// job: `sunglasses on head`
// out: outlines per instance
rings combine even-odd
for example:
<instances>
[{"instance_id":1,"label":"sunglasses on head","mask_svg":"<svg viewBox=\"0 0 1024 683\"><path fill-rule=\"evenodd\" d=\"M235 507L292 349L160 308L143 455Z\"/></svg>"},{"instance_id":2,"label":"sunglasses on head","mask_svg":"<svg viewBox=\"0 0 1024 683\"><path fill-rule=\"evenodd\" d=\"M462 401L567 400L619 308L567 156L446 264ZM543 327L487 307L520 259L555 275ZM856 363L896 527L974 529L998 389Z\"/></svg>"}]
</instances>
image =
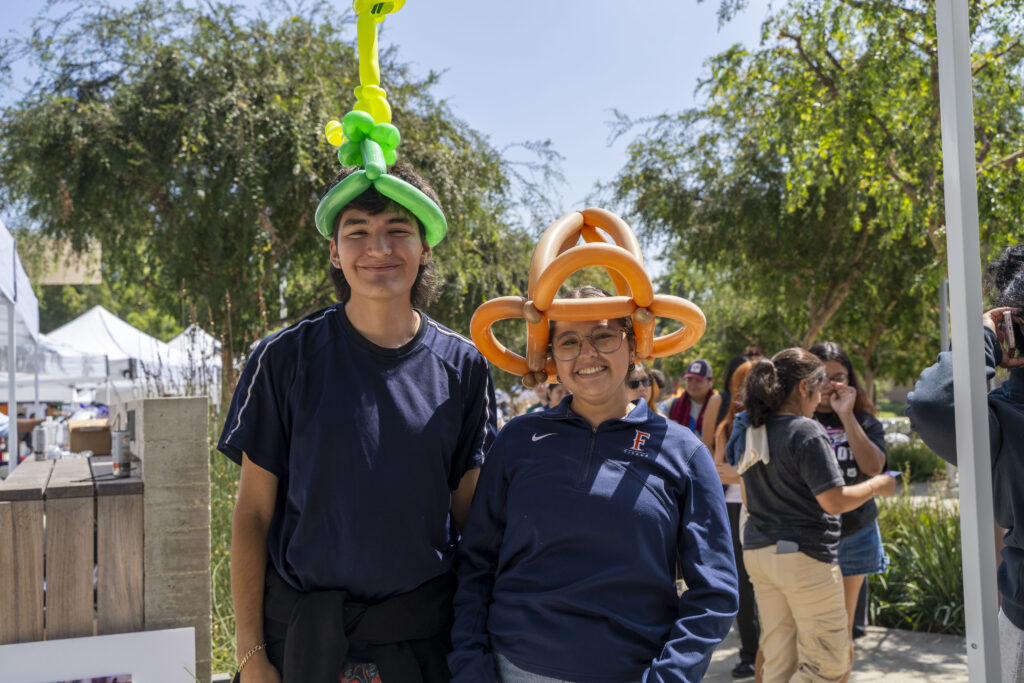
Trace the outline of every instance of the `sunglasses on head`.
<instances>
[{"instance_id":1,"label":"sunglasses on head","mask_svg":"<svg viewBox=\"0 0 1024 683\"><path fill-rule=\"evenodd\" d=\"M641 379L631 379L627 380L627 386L631 389L636 389L641 386L648 387L652 386L652 379L649 377L645 377Z\"/></svg>"}]
</instances>

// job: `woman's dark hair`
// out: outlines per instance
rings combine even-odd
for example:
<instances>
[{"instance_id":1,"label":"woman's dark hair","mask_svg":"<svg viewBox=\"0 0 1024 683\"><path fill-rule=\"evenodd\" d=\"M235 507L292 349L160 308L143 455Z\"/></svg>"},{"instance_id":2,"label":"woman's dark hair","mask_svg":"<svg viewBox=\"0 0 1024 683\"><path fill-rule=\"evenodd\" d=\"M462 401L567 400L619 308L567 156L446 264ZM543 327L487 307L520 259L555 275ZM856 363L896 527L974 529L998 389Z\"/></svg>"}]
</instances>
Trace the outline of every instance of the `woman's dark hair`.
<instances>
[{"instance_id":1,"label":"woman's dark hair","mask_svg":"<svg viewBox=\"0 0 1024 683\"><path fill-rule=\"evenodd\" d=\"M641 363L634 364L633 372L636 372L640 374L644 377L652 378L654 382L651 370Z\"/></svg>"},{"instance_id":2,"label":"woman's dark hair","mask_svg":"<svg viewBox=\"0 0 1024 683\"><path fill-rule=\"evenodd\" d=\"M425 227L409 211L381 193L373 185L345 206L345 209L356 209L375 215L388 211L396 211L412 217L418 228L421 239L425 241ZM426 263L419 266L418 273L410 292L410 300L413 306L419 308L425 308L438 299L441 283L437 267L432 259ZM443 210L436 193L430 185L407 164L398 163L388 169L388 174L405 181L425 194ZM342 303L347 302L351 295L351 289L342 271L331 264L330 275L338 301ZM357 167L343 168L324 191L322 196L350 175L361 169ZM336 240L341 218L344 213L344 208L338 215L333 227L332 240Z\"/></svg>"},{"instance_id":3,"label":"woman's dark hair","mask_svg":"<svg viewBox=\"0 0 1024 683\"><path fill-rule=\"evenodd\" d=\"M756 427L763 425L768 417L779 410L797 387L800 381L806 380L813 386L819 386L826 381L826 375L822 361L816 356L808 351L798 348L789 348L778 353L770 360L760 360L755 363L747 377L745 404L751 426Z\"/></svg>"},{"instance_id":4,"label":"woman's dark hair","mask_svg":"<svg viewBox=\"0 0 1024 683\"><path fill-rule=\"evenodd\" d=\"M997 260L990 264L987 270L989 276L998 293L997 306L1005 306L1024 311L1024 245L1018 245L1006 249ZM1015 324L1014 332L1018 339L1024 338L1024 332L1019 324Z\"/></svg>"},{"instance_id":5,"label":"woman's dark hair","mask_svg":"<svg viewBox=\"0 0 1024 683\"><path fill-rule=\"evenodd\" d=\"M823 362L831 361L840 363L844 368L849 378L848 385L857 391L854 406L854 412L875 414L876 408L866 394L853 367L849 357L842 346L835 342L828 341L815 344L808 350Z\"/></svg>"},{"instance_id":6,"label":"woman's dark hair","mask_svg":"<svg viewBox=\"0 0 1024 683\"><path fill-rule=\"evenodd\" d=\"M761 347L757 345L750 345L745 348L743 355L747 357L747 359L751 359L768 358Z\"/></svg>"},{"instance_id":7,"label":"woman's dark hair","mask_svg":"<svg viewBox=\"0 0 1024 683\"><path fill-rule=\"evenodd\" d=\"M581 299L611 297L610 293L598 287L591 285L585 285L577 289L573 290L564 298L569 299ZM631 316L627 316L619 318L614 318L626 332L626 340L631 349L635 349L636 341L633 326L633 320ZM549 321L549 337L554 337L555 321ZM627 369L627 375L634 370L635 363L631 361ZM548 352L551 353L550 342Z\"/></svg>"}]
</instances>

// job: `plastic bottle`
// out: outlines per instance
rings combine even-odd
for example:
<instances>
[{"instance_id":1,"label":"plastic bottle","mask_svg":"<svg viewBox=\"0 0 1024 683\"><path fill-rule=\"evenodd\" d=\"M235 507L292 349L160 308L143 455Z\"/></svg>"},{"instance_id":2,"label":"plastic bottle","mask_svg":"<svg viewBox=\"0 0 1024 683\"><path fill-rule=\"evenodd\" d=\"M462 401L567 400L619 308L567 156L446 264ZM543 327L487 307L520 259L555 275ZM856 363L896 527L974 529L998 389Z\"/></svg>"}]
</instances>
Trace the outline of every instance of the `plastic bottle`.
<instances>
[{"instance_id":1,"label":"plastic bottle","mask_svg":"<svg viewBox=\"0 0 1024 683\"><path fill-rule=\"evenodd\" d=\"M56 445L57 439L56 423L51 416L47 416L44 421L43 425L46 431L46 441L47 446Z\"/></svg>"}]
</instances>

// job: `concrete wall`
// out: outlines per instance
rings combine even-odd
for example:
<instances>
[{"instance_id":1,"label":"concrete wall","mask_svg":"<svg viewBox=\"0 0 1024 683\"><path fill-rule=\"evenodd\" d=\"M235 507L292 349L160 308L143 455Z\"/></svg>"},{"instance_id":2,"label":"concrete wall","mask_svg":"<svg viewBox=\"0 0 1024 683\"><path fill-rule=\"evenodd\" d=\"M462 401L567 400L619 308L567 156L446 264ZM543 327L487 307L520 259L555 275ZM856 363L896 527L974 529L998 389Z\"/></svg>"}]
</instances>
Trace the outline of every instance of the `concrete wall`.
<instances>
[{"instance_id":1,"label":"concrete wall","mask_svg":"<svg viewBox=\"0 0 1024 683\"><path fill-rule=\"evenodd\" d=\"M211 680L210 493L208 434L208 398L159 398L130 401L114 407L113 415L119 415L119 430L133 425L132 452L140 459L144 486L144 588L145 630L194 626L196 639L196 677L205 683Z\"/></svg>"}]
</instances>

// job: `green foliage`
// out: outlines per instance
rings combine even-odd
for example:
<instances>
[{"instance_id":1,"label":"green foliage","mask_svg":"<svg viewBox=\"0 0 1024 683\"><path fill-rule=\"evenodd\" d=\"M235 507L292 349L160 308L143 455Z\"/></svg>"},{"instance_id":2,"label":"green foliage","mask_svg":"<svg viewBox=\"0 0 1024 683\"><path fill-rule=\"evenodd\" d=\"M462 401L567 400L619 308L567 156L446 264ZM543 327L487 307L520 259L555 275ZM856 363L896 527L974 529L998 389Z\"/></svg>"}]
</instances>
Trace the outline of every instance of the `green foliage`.
<instances>
[{"instance_id":1,"label":"green foliage","mask_svg":"<svg viewBox=\"0 0 1024 683\"><path fill-rule=\"evenodd\" d=\"M241 7L214 2L191 7L165 0L145 0L126 8L81 1L59 21L38 20L33 35L15 47L42 70L37 82L0 116L0 201L23 209L22 228L69 239L80 249L90 237L102 242L104 277L137 287L140 315L165 330L168 319L183 327L191 317L224 341L229 353L243 354L254 339L334 301L328 273L327 244L316 231L312 220L319 194L339 169L335 154L323 138L323 124L348 110L358 81L351 14L339 15L325 3L302 6L282 18L279 9L254 16ZM445 285L440 300L429 312L453 328L466 332L472 311L487 298L524 291L531 241L520 223L517 201L522 200L538 215L550 209L541 199L546 182L557 177L557 155L544 143L528 146L536 162L514 165L431 94L438 75L415 78L390 49L381 53L382 74L403 140L398 157L416 167L436 188L448 215L449 235L436 251ZM278 316L281 296L288 314Z\"/></svg>"},{"instance_id":2,"label":"green foliage","mask_svg":"<svg viewBox=\"0 0 1024 683\"><path fill-rule=\"evenodd\" d=\"M962 561L959 517L955 504L933 499L913 504L909 495L905 493L880 503L879 523L884 546L891 560L890 568L886 574L870 576L869 607L871 623L880 626L938 633L965 635Z\"/></svg>"},{"instance_id":3,"label":"green foliage","mask_svg":"<svg viewBox=\"0 0 1024 683\"><path fill-rule=\"evenodd\" d=\"M212 599L212 671L217 672L234 671L236 665L235 650L235 624L230 585L230 558L232 515L237 494L240 468L213 447L210 452L211 503L211 577ZM216 421L211 421L211 429L217 431ZM210 437L212 442L216 442L217 434Z\"/></svg>"},{"instance_id":4,"label":"green foliage","mask_svg":"<svg viewBox=\"0 0 1024 683\"><path fill-rule=\"evenodd\" d=\"M945 462L922 442L916 436L908 443L887 448L887 456L890 469L895 469L908 473L908 480L914 482L923 482L930 481L945 473Z\"/></svg>"},{"instance_id":5,"label":"green foliage","mask_svg":"<svg viewBox=\"0 0 1024 683\"><path fill-rule=\"evenodd\" d=\"M791 0L764 23L761 44L752 51L738 45L710 59L698 109L636 122L620 119L620 133L638 124L646 127L629 146L630 159L610 188L632 221L649 239L666 238L670 278L690 280L696 301L708 313L710 342L715 349L734 346L723 358L741 348L736 339L758 339L767 351L833 338L856 356L869 388L879 374L901 381L910 380L937 346L937 287L945 262L937 56L932 4L921 0L893 4L876 0ZM1024 14L1020 0L972 4L979 203L983 239L993 250L1013 239L1024 210L1022 179L1024 121L1018 99L1024 68ZM742 8L743 1L721 2L723 20Z\"/></svg>"}]
</instances>

